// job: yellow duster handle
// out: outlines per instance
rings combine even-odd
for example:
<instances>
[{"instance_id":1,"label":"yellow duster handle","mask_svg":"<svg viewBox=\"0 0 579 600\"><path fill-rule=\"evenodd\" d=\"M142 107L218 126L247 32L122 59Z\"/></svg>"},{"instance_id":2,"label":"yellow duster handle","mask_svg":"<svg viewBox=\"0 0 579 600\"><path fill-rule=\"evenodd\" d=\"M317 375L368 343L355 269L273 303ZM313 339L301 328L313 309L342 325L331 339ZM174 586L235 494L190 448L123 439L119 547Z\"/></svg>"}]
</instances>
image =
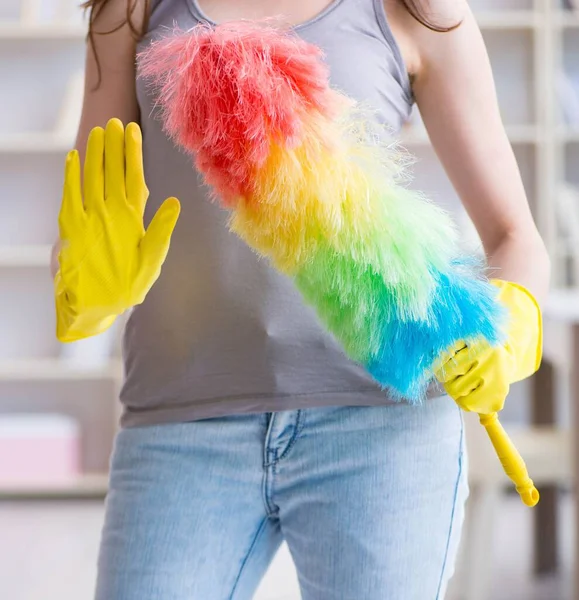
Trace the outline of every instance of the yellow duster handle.
<instances>
[{"instance_id":1,"label":"yellow duster handle","mask_svg":"<svg viewBox=\"0 0 579 600\"><path fill-rule=\"evenodd\" d=\"M499 421L497 413L483 415L479 415L481 425L486 429L488 435L506 474L513 482L524 504L530 507L535 506L539 501L539 493L528 474L526 466L522 458Z\"/></svg>"}]
</instances>

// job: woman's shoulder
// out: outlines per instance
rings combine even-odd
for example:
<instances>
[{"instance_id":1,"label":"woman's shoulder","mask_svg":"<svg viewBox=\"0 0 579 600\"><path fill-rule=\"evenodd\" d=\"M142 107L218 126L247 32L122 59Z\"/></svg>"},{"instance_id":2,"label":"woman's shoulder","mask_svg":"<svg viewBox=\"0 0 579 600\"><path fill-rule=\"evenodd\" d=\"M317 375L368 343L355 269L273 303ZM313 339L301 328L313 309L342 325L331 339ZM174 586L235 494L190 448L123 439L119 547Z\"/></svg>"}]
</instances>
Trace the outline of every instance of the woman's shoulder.
<instances>
[{"instance_id":1,"label":"woman's shoulder","mask_svg":"<svg viewBox=\"0 0 579 600\"><path fill-rule=\"evenodd\" d=\"M411 78L419 72L423 63L429 52L436 51L436 47L444 43L445 34L458 28L470 11L467 0L383 0L388 20L396 38Z\"/></svg>"}]
</instances>

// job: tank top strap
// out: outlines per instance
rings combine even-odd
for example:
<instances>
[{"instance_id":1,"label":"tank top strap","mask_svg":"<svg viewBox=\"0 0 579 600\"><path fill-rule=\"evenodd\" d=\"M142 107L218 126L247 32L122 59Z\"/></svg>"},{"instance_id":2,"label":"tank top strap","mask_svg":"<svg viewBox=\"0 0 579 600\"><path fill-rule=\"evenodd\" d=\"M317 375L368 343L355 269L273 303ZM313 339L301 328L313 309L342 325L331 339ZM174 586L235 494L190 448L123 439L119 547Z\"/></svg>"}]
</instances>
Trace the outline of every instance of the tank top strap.
<instances>
[{"instance_id":1,"label":"tank top strap","mask_svg":"<svg viewBox=\"0 0 579 600\"><path fill-rule=\"evenodd\" d=\"M164 0L150 0L149 3L149 16L152 16L155 12L156 10L163 1Z\"/></svg>"},{"instance_id":2,"label":"tank top strap","mask_svg":"<svg viewBox=\"0 0 579 600\"><path fill-rule=\"evenodd\" d=\"M399 71L400 81L409 102L413 103L414 99L408 72L399 44L396 40L391 27L389 23L384 3L384 0L364 0L372 3L375 17L381 32L393 55L393 57Z\"/></svg>"},{"instance_id":3,"label":"tank top strap","mask_svg":"<svg viewBox=\"0 0 579 600\"><path fill-rule=\"evenodd\" d=\"M358 30L381 39L389 50L390 58L396 77L408 104L413 104L414 100L406 65L400 48L396 40L389 22L383 0L334 0L320 13L308 21L295 27L297 33L317 28L323 30L325 35L333 35L331 31L336 31L337 36L336 21L346 21ZM198 0L188 0L193 3Z\"/></svg>"}]
</instances>

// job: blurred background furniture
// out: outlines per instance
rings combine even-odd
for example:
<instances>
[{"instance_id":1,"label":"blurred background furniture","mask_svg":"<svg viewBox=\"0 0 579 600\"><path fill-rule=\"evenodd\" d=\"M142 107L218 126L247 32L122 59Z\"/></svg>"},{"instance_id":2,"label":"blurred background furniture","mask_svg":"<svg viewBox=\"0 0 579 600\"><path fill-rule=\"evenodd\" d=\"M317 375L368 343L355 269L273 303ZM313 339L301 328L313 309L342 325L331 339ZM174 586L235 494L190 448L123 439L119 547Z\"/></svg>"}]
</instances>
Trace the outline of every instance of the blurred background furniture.
<instances>
[{"instance_id":1,"label":"blurred background furniture","mask_svg":"<svg viewBox=\"0 0 579 600\"><path fill-rule=\"evenodd\" d=\"M3 219L0 228L0 294L10 299L0 317L0 413L19 411L59 411L79 419L83 434L83 472L106 479L107 459L117 417L116 397L121 376L117 340L104 339L64 349L54 340L50 281L47 274L50 246L56 235L56 221L64 155L74 142L75 129L80 113L85 26L75 0L5 0L0 7L0 76L11 83L3 92L3 110L0 116L0 183L2 187ZM561 236L558 225L571 222L557 214L555 204L562 182L579 187L579 114L575 123L571 101L561 102L559 96L579 94L579 16L563 9L557 0L475 0L471 1L487 43L497 83L497 90L506 127L520 166L533 211L553 257L557 286L572 284L570 263L576 265L577 246L569 243L569 235ZM417 116L404 134L404 143L418 158L415 183L452 211L466 232L473 230L440 166ZM566 192L564 202L573 204L573 196ZM564 80L563 93L554 83ZM77 360L80 356L91 357L96 360ZM83 396L82 405L75 400Z\"/></svg>"},{"instance_id":2,"label":"blurred background furniture","mask_svg":"<svg viewBox=\"0 0 579 600\"><path fill-rule=\"evenodd\" d=\"M534 539L533 550L533 572L538 576L555 574L560 568L559 512L561 492L570 490L579 479L579 443L576 433L579 429L579 312L579 293L573 290L553 291L545 308L545 360L540 372L533 380L531 426L507 426L513 441L526 461L530 473L541 492L541 502L533 511ZM492 600L493 563L498 516L507 494L512 492L512 486L503 473L485 433L474 414L465 416L469 457L469 478L471 490L457 576L457 600ZM563 387L569 393L572 420L557 414L558 401L563 391ZM579 544L576 540L573 572L576 580L573 584L573 600L579 600ZM579 504L575 495L575 522L579 524ZM579 530L576 525L575 539L579 541Z\"/></svg>"},{"instance_id":3,"label":"blurred background furniture","mask_svg":"<svg viewBox=\"0 0 579 600\"><path fill-rule=\"evenodd\" d=\"M65 153L73 147L80 115L84 82L84 53L86 26L78 0L4 0L0 5L0 75L9 85L3 86L0 116L0 187L3 219L0 225L0 296L4 299L0 319L0 417L14 413L54 413L74 419L80 429L80 470L78 476L66 483L40 482L25 487L0 485L0 497L103 497L106 491L108 459L118 419L118 393L122 372L119 360L118 327L98 338L61 347L55 339L51 280L48 271L50 248L57 235L57 218Z\"/></svg>"},{"instance_id":4,"label":"blurred background furniture","mask_svg":"<svg viewBox=\"0 0 579 600\"><path fill-rule=\"evenodd\" d=\"M0 7L0 78L4 83L0 116L0 181L2 213L0 224L0 332L0 415L58 413L73 419L80 431L80 475L65 483L39 481L32 486L0 485L0 499L102 499L106 493L108 458L118 419L118 392L122 377L117 328L112 335L63 348L55 341L52 308L52 285L47 272L51 245L55 237L64 155L73 145L80 109L86 26L76 0L2 0ZM560 484L569 487L573 455L577 472L579 461L575 439L579 430L579 410L573 411L573 422L559 409L560 397L574 394L573 407L579 402L579 302L570 290L579 289L579 201L579 14L558 0L470 0L487 43L506 129L518 161L534 215L553 260L555 288L563 290L549 302L546 329L548 362L532 384L515 389L507 405L504 422L520 445L534 477L541 483L543 502L535 513L535 572L551 572L557 565L556 513ZM489 559L494 553L491 522L506 499L504 480L495 457L487 454L488 440L475 437L482 431L476 426L470 435L473 493L465 544L467 561L481 565L463 588L469 600L485 598L492 574ZM403 134L403 142L417 158L415 185L453 212L469 244L478 245L478 239L438 161L416 112L413 121ZM259 600L298 599L288 554L283 551L260 589ZM12 564L13 552L3 552L0 538L0 554L8 578L30 553L26 552ZM35 597L20 577L11 600L22 600ZM574 345L562 344L555 332L562 328L564 338L569 342L572 322ZM558 389L574 373L566 394ZM70 599L88 597L82 592L71 592ZM66 599L58 590L46 595ZM579 581L573 599L579 600ZM28 568L38 568L39 559ZM64 510L61 527L66 528Z\"/></svg>"},{"instance_id":5,"label":"blurred background furniture","mask_svg":"<svg viewBox=\"0 0 579 600\"><path fill-rule=\"evenodd\" d=\"M512 493L512 484L506 479L494 454L483 429L474 415L469 415L465 421L467 429L467 441L469 449L469 477L471 488L457 576L461 583L459 600L492 600L491 587L493 579L495 536L499 514L506 494ZM511 438L521 453L538 488L542 489L550 485L568 485L572 476L570 431L554 426L510 429Z\"/></svg>"},{"instance_id":6,"label":"blurred background furniture","mask_svg":"<svg viewBox=\"0 0 579 600\"><path fill-rule=\"evenodd\" d=\"M571 431L569 447L573 474L571 478L576 487L579 477L579 293L575 290L559 290L553 292L545 309L545 321L567 328L567 334L566 343L558 339L548 358L556 365L556 359L551 359L554 355L558 356L563 372L562 377L568 377L570 402L571 407L570 424ZM575 532L573 600L579 600L579 495L575 486ZM547 406L555 404L557 394L556 379L551 377L546 388L544 401ZM552 531L556 530L556 506L553 501L553 507L546 509L552 511L552 515L546 514L546 522L553 518L553 526L545 529ZM538 538L537 545L542 542ZM540 533L540 524L537 529Z\"/></svg>"}]
</instances>

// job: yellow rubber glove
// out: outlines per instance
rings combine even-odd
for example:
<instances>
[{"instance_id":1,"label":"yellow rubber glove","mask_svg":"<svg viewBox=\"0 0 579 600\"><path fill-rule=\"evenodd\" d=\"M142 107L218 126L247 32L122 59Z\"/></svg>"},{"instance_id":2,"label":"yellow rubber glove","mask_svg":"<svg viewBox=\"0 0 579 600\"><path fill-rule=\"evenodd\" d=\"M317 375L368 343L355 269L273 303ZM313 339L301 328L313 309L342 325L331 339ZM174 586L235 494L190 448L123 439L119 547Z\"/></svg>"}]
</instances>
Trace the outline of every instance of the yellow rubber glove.
<instances>
[{"instance_id":1,"label":"yellow rubber glove","mask_svg":"<svg viewBox=\"0 0 579 600\"><path fill-rule=\"evenodd\" d=\"M54 280L57 329L57 338L62 342L71 342L103 332L126 310L141 303L158 277L169 248L171 236L180 212L180 204L176 198L168 198L158 210L146 231L143 224L143 216L148 194L143 172L141 131L137 124L131 122L125 129L119 119L112 119L104 130L99 127L92 130L87 143L84 171L83 193L81 193L81 173L78 153L71 150L66 160L63 196L59 219L60 238L62 245L59 254L59 269Z\"/></svg>"},{"instance_id":2,"label":"yellow rubber glove","mask_svg":"<svg viewBox=\"0 0 579 600\"><path fill-rule=\"evenodd\" d=\"M492 280L493 284L499 288L497 299L508 309L507 339L503 345L492 347L485 343L475 343L468 346L463 342L459 342L441 361L442 365L436 374L448 393L462 409L483 414L492 414L502 409L511 384L530 376L539 368L542 355L542 320L540 308L531 293L522 286L508 281Z\"/></svg>"}]
</instances>

